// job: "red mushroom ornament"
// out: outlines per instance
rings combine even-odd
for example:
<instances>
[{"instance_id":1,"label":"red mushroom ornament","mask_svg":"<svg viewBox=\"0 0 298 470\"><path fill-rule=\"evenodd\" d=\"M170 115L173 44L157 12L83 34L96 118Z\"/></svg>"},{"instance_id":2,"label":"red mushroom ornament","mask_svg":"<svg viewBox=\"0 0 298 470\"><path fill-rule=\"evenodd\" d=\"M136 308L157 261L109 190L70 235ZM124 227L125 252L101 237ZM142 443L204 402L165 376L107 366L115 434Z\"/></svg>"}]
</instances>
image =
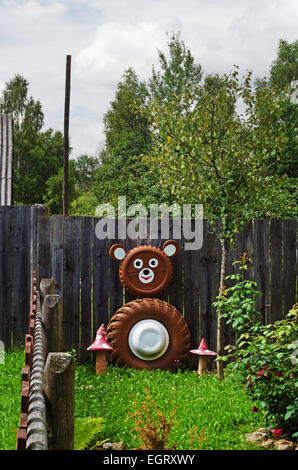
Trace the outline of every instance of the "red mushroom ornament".
<instances>
[{"instance_id":1,"label":"red mushroom ornament","mask_svg":"<svg viewBox=\"0 0 298 470\"><path fill-rule=\"evenodd\" d=\"M108 343L106 339L106 331L103 323L98 330L96 334L95 340L91 346L86 350L90 351L94 351L96 355L96 374L101 375L107 370L106 353L114 350Z\"/></svg>"},{"instance_id":2,"label":"red mushroom ornament","mask_svg":"<svg viewBox=\"0 0 298 470\"><path fill-rule=\"evenodd\" d=\"M201 342L198 349L192 350L190 351L191 353L199 355L198 371L198 375L200 375L204 374L207 370L207 368L208 356L217 355L217 353L208 349L204 338L202 338Z\"/></svg>"}]
</instances>

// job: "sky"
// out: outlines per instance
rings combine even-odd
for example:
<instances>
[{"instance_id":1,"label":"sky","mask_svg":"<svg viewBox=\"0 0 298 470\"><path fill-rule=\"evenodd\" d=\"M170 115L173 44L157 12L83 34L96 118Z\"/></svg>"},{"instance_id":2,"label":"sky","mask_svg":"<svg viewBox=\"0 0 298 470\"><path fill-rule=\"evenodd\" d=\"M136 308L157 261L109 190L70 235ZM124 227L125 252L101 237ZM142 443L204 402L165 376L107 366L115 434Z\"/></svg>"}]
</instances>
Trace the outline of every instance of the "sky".
<instances>
[{"instance_id":1,"label":"sky","mask_svg":"<svg viewBox=\"0 0 298 470\"><path fill-rule=\"evenodd\" d=\"M276 57L279 38L292 42L297 40L298 0L52 0L0 0L0 91L16 73L23 75L30 83L29 91L33 98L41 101L45 117L44 129L63 130L66 55L72 55L70 119L70 139L73 150L70 157L77 158L80 154L97 155L104 144L104 134L103 117L115 95L117 85L127 67L133 67L141 80L148 80L152 72L152 65L158 70L158 49L167 51L168 35L180 31L182 39L197 61L202 65L204 73L229 73L234 64L239 66L241 71L252 70L256 77L268 76L271 63Z\"/></svg>"}]
</instances>

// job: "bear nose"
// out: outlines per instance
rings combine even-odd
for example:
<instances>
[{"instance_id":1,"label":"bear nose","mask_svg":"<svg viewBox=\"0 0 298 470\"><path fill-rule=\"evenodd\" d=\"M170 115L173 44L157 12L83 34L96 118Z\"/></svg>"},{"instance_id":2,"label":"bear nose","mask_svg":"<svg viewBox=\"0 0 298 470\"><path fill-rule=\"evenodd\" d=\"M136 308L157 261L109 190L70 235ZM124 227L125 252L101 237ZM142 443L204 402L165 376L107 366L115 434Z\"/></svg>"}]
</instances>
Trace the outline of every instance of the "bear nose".
<instances>
[{"instance_id":1,"label":"bear nose","mask_svg":"<svg viewBox=\"0 0 298 470\"><path fill-rule=\"evenodd\" d=\"M143 272L144 275L149 275L150 273L149 269L144 269Z\"/></svg>"}]
</instances>

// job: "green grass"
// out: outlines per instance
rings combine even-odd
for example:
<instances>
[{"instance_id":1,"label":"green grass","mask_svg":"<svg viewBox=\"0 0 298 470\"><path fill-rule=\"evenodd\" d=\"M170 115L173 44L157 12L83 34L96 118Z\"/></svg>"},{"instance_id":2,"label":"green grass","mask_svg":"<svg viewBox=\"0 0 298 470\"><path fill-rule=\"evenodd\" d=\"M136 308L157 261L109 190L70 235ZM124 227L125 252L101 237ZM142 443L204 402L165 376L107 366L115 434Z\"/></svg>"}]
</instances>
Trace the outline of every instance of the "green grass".
<instances>
[{"instance_id":1,"label":"green grass","mask_svg":"<svg viewBox=\"0 0 298 470\"><path fill-rule=\"evenodd\" d=\"M21 400L21 371L24 366L25 358L24 349L18 349L16 351L5 353L5 363L0 365L0 450L14 450L16 447L16 433L20 422Z\"/></svg>"},{"instance_id":2,"label":"green grass","mask_svg":"<svg viewBox=\"0 0 298 470\"><path fill-rule=\"evenodd\" d=\"M129 413L136 411L133 402L141 403L145 398L145 389L149 391L151 398L156 401L164 414L169 417L175 404L177 408L170 436L170 443L179 443L179 449L190 450L188 431L195 426L199 432L203 430L206 440L202 444L202 449L240 450L261 448L248 444L245 439L245 434L265 425L262 415L251 411L252 406L241 387L230 381L219 382L215 375L198 377L195 373L190 371L173 373L159 370L154 371L127 369L122 369L109 365L106 373L101 376L96 376L93 364L83 365L76 364L75 411L76 418L104 418L104 428L100 435L100 439L114 442L123 441L126 449L135 449L139 444L137 436L130 432L135 423L133 419L126 420ZM24 365L24 349L5 354L5 364L0 365L0 450L15 450L17 429L20 421L21 371Z\"/></svg>"},{"instance_id":3,"label":"green grass","mask_svg":"<svg viewBox=\"0 0 298 470\"><path fill-rule=\"evenodd\" d=\"M196 427L199 434L202 429L207 440L203 442L201 449L220 450L241 450L260 449L260 447L248 444L245 438L246 433L254 431L265 423L260 413L255 413L250 410L252 406L242 389L241 385L226 380L220 382L215 375L207 375L199 377L191 371L173 373L159 370L151 371L146 370L122 369L110 365L106 373L100 377L95 374L93 365L76 365L76 371L75 413L76 417L103 417L105 426L101 438L114 442L123 441L126 449L133 449L140 445L136 435L130 432L135 423L133 419L126 420L128 414L137 410L133 405L134 400L140 403L145 399L145 388L149 391L151 398L157 402L160 408L166 416L170 416L173 407L177 404L177 408L170 436L170 443L179 443L178 449L185 450L190 450L188 433L191 428Z\"/></svg>"}]
</instances>

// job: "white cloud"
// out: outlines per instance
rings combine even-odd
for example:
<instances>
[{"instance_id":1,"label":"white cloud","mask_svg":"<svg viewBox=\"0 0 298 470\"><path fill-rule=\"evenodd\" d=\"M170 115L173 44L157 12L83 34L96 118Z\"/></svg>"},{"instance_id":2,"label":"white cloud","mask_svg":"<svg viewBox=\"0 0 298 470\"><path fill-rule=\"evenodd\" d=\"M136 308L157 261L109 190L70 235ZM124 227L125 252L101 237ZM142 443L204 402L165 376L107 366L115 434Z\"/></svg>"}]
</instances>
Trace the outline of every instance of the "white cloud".
<instances>
[{"instance_id":1,"label":"white cloud","mask_svg":"<svg viewBox=\"0 0 298 470\"><path fill-rule=\"evenodd\" d=\"M158 24L143 22L135 25L129 24L122 24L118 22L109 22L98 27L95 35L95 39L76 56L76 73L90 80L96 80L100 78L102 86L120 79L124 70L130 66L134 67L141 76L148 76L156 59L156 48L166 45L166 39L164 31Z\"/></svg>"}]
</instances>

